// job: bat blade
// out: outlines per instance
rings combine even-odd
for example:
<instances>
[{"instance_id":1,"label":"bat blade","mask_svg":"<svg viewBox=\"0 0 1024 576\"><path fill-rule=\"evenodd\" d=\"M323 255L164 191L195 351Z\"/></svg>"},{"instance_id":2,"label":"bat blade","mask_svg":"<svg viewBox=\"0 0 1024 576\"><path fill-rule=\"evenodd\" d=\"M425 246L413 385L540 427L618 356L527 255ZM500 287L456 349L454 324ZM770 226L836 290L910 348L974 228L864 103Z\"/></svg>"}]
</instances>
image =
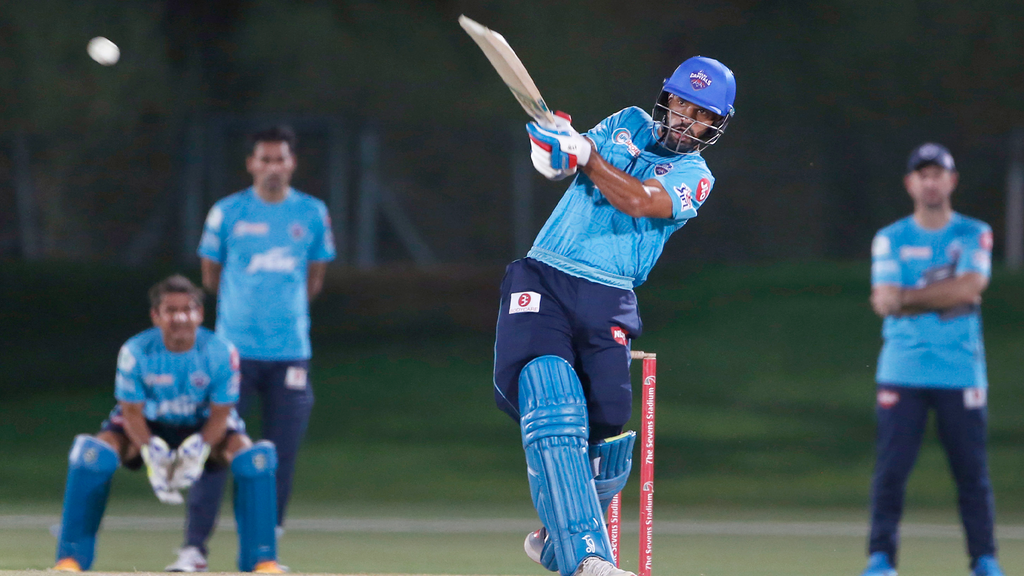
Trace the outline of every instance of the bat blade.
<instances>
[{"instance_id":1,"label":"bat blade","mask_svg":"<svg viewBox=\"0 0 1024 576\"><path fill-rule=\"evenodd\" d=\"M461 14L459 18L460 25L477 44L526 112L541 125L549 128L554 126L554 115L545 102L531 77L518 57L502 35Z\"/></svg>"}]
</instances>

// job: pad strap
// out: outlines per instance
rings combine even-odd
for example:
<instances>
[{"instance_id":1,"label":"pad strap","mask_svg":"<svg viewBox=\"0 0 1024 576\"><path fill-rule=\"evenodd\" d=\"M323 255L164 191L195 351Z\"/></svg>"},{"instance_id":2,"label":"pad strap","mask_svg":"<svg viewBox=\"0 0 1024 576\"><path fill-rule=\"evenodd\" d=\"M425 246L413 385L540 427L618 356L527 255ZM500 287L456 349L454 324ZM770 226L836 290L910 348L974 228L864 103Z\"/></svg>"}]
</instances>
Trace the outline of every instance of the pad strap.
<instances>
[{"instance_id":1,"label":"pad strap","mask_svg":"<svg viewBox=\"0 0 1024 576\"><path fill-rule=\"evenodd\" d=\"M589 447L589 455L595 474L595 483L598 496L605 514L612 500L625 486L628 480L632 463L632 456L636 435L634 431L628 431L617 436L606 439Z\"/></svg>"}]
</instances>

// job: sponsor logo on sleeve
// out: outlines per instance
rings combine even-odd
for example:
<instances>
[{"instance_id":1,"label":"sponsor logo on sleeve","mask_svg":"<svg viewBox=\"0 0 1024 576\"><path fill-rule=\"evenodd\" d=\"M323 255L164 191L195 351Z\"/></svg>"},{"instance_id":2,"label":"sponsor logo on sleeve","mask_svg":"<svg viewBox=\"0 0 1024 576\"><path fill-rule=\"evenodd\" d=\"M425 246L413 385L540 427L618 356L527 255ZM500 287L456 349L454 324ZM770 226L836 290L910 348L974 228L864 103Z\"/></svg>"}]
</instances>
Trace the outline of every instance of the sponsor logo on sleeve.
<instances>
[{"instance_id":1,"label":"sponsor logo on sleeve","mask_svg":"<svg viewBox=\"0 0 1024 576\"><path fill-rule=\"evenodd\" d=\"M118 374L115 379L115 385L116 389L124 393L134 394L137 391L133 380L122 375Z\"/></svg>"},{"instance_id":2,"label":"sponsor logo on sleeve","mask_svg":"<svg viewBox=\"0 0 1024 576\"><path fill-rule=\"evenodd\" d=\"M898 263L893 260L885 260L881 261L875 262L872 265L872 272L877 275L883 275L897 273L900 271Z\"/></svg>"},{"instance_id":3,"label":"sponsor logo on sleeve","mask_svg":"<svg viewBox=\"0 0 1024 576\"><path fill-rule=\"evenodd\" d=\"M656 176L664 176L670 172L674 167L672 163L666 163L664 164L659 164L655 166L654 171Z\"/></svg>"},{"instance_id":4,"label":"sponsor logo on sleeve","mask_svg":"<svg viewBox=\"0 0 1024 576\"><path fill-rule=\"evenodd\" d=\"M993 235L991 230L986 230L980 235L979 240L979 247L984 250L991 251L993 247Z\"/></svg>"},{"instance_id":5,"label":"sponsor logo on sleeve","mask_svg":"<svg viewBox=\"0 0 1024 576\"><path fill-rule=\"evenodd\" d=\"M871 252L873 257L881 257L888 256L891 252L891 241L887 236L881 235L877 235L874 239L871 246Z\"/></svg>"},{"instance_id":6,"label":"sponsor logo on sleeve","mask_svg":"<svg viewBox=\"0 0 1024 576\"><path fill-rule=\"evenodd\" d=\"M977 387L973 387L964 389L964 407L967 409L977 409L985 407L987 404L987 391L985 388Z\"/></svg>"},{"instance_id":7,"label":"sponsor logo on sleeve","mask_svg":"<svg viewBox=\"0 0 1024 576\"><path fill-rule=\"evenodd\" d=\"M615 342L621 345L625 346L627 343L627 335L625 331L621 327L615 326L611 326L611 335Z\"/></svg>"},{"instance_id":8,"label":"sponsor logo on sleeve","mask_svg":"<svg viewBox=\"0 0 1024 576\"><path fill-rule=\"evenodd\" d=\"M698 182L697 189L695 198L698 203L703 203L706 199L710 193L711 185L709 178L703 178Z\"/></svg>"},{"instance_id":9,"label":"sponsor logo on sleeve","mask_svg":"<svg viewBox=\"0 0 1024 576\"><path fill-rule=\"evenodd\" d=\"M228 383L227 393L231 396L237 396L240 391L240 374L236 373L233 374Z\"/></svg>"},{"instance_id":10,"label":"sponsor logo on sleeve","mask_svg":"<svg viewBox=\"0 0 1024 576\"><path fill-rule=\"evenodd\" d=\"M206 227L214 231L219 230L222 224L224 216L223 212L220 207L214 206L210 211L206 220Z\"/></svg>"},{"instance_id":11,"label":"sponsor logo on sleeve","mask_svg":"<svg viewBox=\"0 0 1024 576\"><path fill-rule=\"evenodd\" d=\"M613 132L612 138L616 144L625 146L632 157L638 157L641 153L641 151L632 141L630 132L625 128L619 128Z\"/></svg>"},{"instance_id":12,"label":"sponsor logo on sleeve","mask_svg":"<svg viewBox=\"0 0 1024 576\"><path fill-rule=\"evenodd\" d=\"M541 294L536 292L528 291L522 292L512 293L510 303L509 314L526 313L536 313L540 312Z\"/></svg>"},{"instance_id":13,"label":"sponsor logo on sleeve","mask_svg":"<svg viewBox=\"0 0 1024 576\"><path fill-rule=\"evenodd\" d=\"M229 344L229 356L230 366L233 371L237 371L240 370L240 356L236 348L233 344Z\"/></svg>"},{"instance_id":14,"label":"sponsor logo on sleeve","mask_svg":"<svg viewBox=\"0 0 1024 576\"><path fill-rule=\"evenodd\" d=\"M237 221L232 229L232 233L234 237L250 236L266 236L269 232L269 224L265 222L255 222Z\"/></svg>"},{"instance_id":15,"label":"sponsor logo on sleeve","mask_svg":"<svg viewBox=\"0 0 1024 576\"><path fill-rule=\"evenodd\" d=\"M286 372L285 379L285 387L292 390L302 390L306 388L307 384L307 373L306 369L298 366L289 366Z\"/></svg>"},{"instance_id":16,"label":"sponsor logo on sleeve","mask_svg":"<svg viewBox=\"0 0 1024 576\"><path fill-rule=\"evenodd\" d=\"M690 210L693 206L692 201L692 194L686 183L679 183L681 184L673 189L679 197L681 202L681 211Z\"/></svg>"},{"instance_id":17,"label":"sponsor logo on sleeve","mask_svg":"<svg viewBox=\"0 0 1024 576\"><path fill-rule=\"evenodd\" d=\"M118 369L124 372L131 372L136 365L136 359L130 350L127 346L122 346L119 353L117 363Z\"/></svg>"},{"instance_id":18,"label":"sponsor logo on sleeve","mask_svg":"<svg viewBox=\"0 0 1024 576\"><path fill-rule=\"evenodd\" d=\"M904 261L911 260L927 260L931 259L933 254L931 246L902 246L900 249L900 259Z\"/></svg>"},{"instance_id":19,"label":"sponsor logo on sleeve","mask_svg":"<svg viewBox=\"0 0 1024 576\"><path fill-rule=\"evenodd\" d=\"M699 70L690 73L689 77L691 85L694 90L701 90L709 87L712 83L711 77L703 70Z\"/></svg>"},{"instance_id":20,"label":"sponsor logo on sleeve","mask_svg":"<svg viewBox=\"0 0 1024 576\"><path fill-rule=\"evenodd\" d=\"M263 253L254 254L251 259L245 271L251 274L261 271L274 272L293 272L296 268L298 264L298 259L290 255L289 247L275 247Z\"/></svg>"},{"instance_id":21,"label":"sponsor logo on sleeve","mask_svg":"<svg viewBox=\"0 0 1024 576\"><path fill-rule=\"evenodd\" d=\"M890 409L898 403L900 399L899 393L892 390L879 390L877 393L877 405L883 409Z\"/></svg>"},{"instance_id":22,"label":"sponsor logo on sleeve","mask_svg":"<svg viewBox=\"0 0 1024 576\"><path fill-rule=\"evenodd\" d=\"M985 251L977 251L973 254L972 259L973 265L978 268L984 270L988 270L991 266L991 256L989 252Z\"/></svg>"}]
</instances>

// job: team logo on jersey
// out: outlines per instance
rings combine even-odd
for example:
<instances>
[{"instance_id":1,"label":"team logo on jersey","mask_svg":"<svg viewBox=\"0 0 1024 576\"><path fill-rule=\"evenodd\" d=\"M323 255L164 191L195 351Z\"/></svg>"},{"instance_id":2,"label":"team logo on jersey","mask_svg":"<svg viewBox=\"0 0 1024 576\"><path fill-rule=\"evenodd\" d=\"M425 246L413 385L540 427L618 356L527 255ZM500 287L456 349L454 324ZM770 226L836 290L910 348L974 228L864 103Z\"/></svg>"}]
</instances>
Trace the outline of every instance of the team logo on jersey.
<instances>
[{"instance_id":1,"label":"team logo on jersey","mask_svg":"<svg viewBox=\"0 0 1024 576\"><path fill-rule=\"evenodd\" d=\"M688 186L684 183L679 183L681 184L673 189L679 197L681 202L681 210L685 211L693 207L692 200L692 193Z\"/></svg>"},{"instance_id":2,"label":"team logo on jersey","mask_svg":"<svg viewBox=\"0 0 1024 576\"><path fill-rule=\"evenodd\" d=\"M654 171L656 176L663 176L669 173L673 168L673 164L669 163L665 163L667 164L662 164L656 165Z\"/></svg>"},{"instance_id":3,"label":"team logo on jersey","mask_svg":"<svg viewBox=\"0 0 1024 576\"><path fill-rule=\"evenodd\" d=\"M905 261L910 260L927 260L931 259L933 254L931 246L904 246L900 248L900 259Z\"/></svg>"},{"instance_id":4,"label":"team logo on jersey","mask_svg":"<svg viewBox=\"0 0 1024 576\"><path fill-rule=\"evenodd\" d=\"M979 240L979 247L985 250L991 251L993 247L993 235L991 230L986 230L980 235Z\"/></svg>"},{"instance_id":5,"label":"team logo on jersey","mask_svg":"<svg viewBox=\"0 0 1024 576\"><path fill-rule=\"evenodd\" d=\"M275 272L293 272L296 268L298 264L298 259L290 255L289 247L275 247L266 252L253 255L245 272L252 274L260 271Z\"/></svg>"},{"instance_id":6,"label":"team logo on jersey","mask_svg":"<svg viewBox=\"0 0 1024 576\"><path fill-rule=\"evenodd\" d=\"M199 390L205 389L211 380L208 375L201 371L197 371L190 374L190 381L193 387Z\"/></svg>"},{"instance_id":7,"label":"team logo on jersey","mask_svg":"<svg viewBox=\"0 0 1024 576\"><path fill-rule=\"evenodd\" d=\"M232 232L235 237L250 236L266 236L269 232L269 224L265 222L255 222L237 221L233 227Z\"/></svg>"},{"instance_id":8,"label":"team logo on jersey","mask_svg":"<svg viewBox=\"0 0 1024 576\"><path fill-rule=\"evenodd\" d=\"M877 393L877 403L880 408L889 409L896 405L900 399L899 393L892 390L879 390Z\"/></svg>"},{"instance_id":9,"label":"team logo on jersey","mask_svg":"<svg viewBox=\"0 0 1024 576\"><path fill-rule=\"evenodd\" d=\"M695 90L701 90L706 88L712 84L712 79L703 69L690 73L689 77L691 85Z\"/></svg>"},{"instance_id":10,"label":"team logo on jersey","mask_svg":"<svg viewBox=\"0 0 1024 576\"><path fill-rule=\"evenodd\" d=\"M709 178L703 178L698 182L697 189L695 198L698 203L703 203L708 196L711 188L711 184Z\"/></svg>"},{"instance_id":11,"label":"team logo on jersey","mask_svg":"<svg viewBox=\"0 0 1024 576\"><path fill-rule=\"evenodd\" d=\"M305 236L306 232L305 228L298 222L295 222L290 225L289 229L289 233L292 238L297 241L301 240Z\"/></svg>"},{"instance_id":12,"label":"team logo on jersey","mask_svg":"<svg viewBox=\"0 0 1024 576\"><path fill-rule=\"evenodd\" d=\"M967 409L976 409L985 407L987 404L987 391L985 388L977 387L973 387L964 389L964 407Z\"/></svg>"},{"instance_id":13,"label":"team logo on jersey","mask_svg":"<svg viewBox=\"0 0 1024 576\"><path fill-rule=\"evenodd\" d=\"M614 340L617 343L624 346L627 344L627 335L625 331L621 328L617 326L613 326L611 329L611 333Z\"/></svg>"},{"instance_id":14,"label":"team logo on jersey","mask_svg":"<svg viewBox=\"0 0 1024 576\"><path fill-rule=\"evenodd\" d=\"M536 313L540 312L541 295L538 293L530 291L526 292L519 292L510 294L510 303L509 314L526 313Z\"/></svg>"},{"instance_id":15,"label":"team logo on jersey","mask_svg":"<svg viewBox=\"0 0 1024 576\"><path fill-rule=\"evenodd\" d=\"M625 146L630 154L634 157L640 156L641 151L632 141L630 132L625 128L619 128L612 133L613 141L617 144Z\"/></svg>"}]
</instances>

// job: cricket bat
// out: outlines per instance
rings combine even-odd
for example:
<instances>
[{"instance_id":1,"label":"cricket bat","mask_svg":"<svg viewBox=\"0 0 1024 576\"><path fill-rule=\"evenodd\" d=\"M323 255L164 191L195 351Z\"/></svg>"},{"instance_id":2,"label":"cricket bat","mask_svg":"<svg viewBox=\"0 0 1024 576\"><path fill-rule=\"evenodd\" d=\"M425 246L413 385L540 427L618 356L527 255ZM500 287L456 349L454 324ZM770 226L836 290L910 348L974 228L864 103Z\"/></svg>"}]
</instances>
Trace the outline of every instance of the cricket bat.
<instances>
[{"instance_id":1,"label":"cricket bat","mask_svg":"<svg viewBox=\"0 0 1024 576\"><path fill-rule=\"evenodd\" d=\"M554 128L554 113L549 109L531 77L518 57L502 35L480 24L462 14L459 18L460 25L477 44L526 112L541 126L547 128Z\"/></svg>"}]
</instances>

